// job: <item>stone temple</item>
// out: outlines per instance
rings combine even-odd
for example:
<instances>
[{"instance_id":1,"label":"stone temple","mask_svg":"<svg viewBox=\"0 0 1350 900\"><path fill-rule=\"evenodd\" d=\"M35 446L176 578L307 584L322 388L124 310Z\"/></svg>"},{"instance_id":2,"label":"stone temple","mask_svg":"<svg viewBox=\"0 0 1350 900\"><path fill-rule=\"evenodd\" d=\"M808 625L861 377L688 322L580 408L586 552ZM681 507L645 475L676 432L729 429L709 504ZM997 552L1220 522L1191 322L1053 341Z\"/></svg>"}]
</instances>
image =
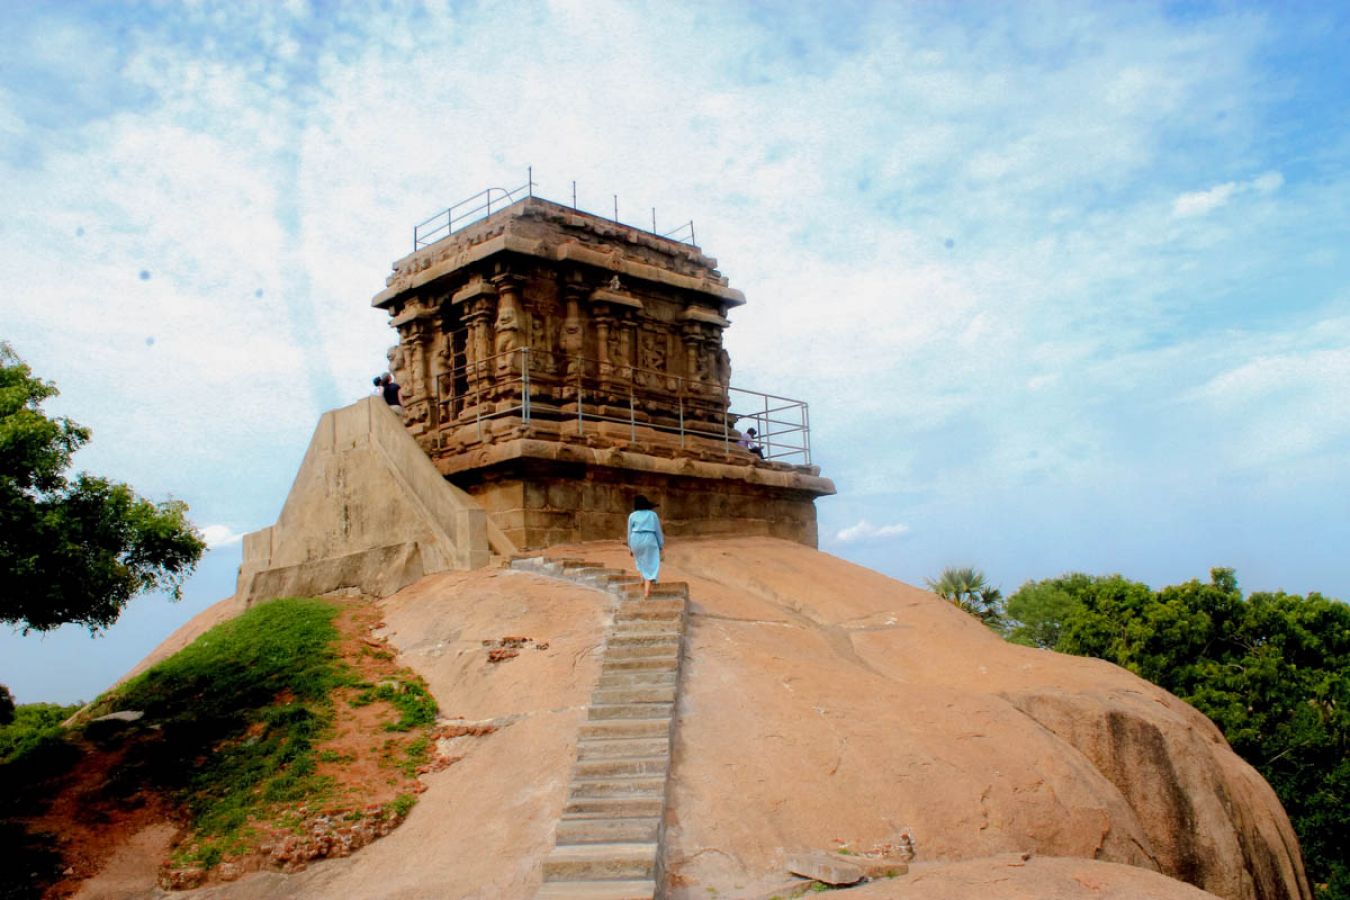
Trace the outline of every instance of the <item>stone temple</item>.
<instances>
[{"instance_id":1,"label":"stone temple","mask_svg":"<svg viewBox=\"0 0 1350 900\"><path fill-rule=\"evenodd\" d=\"M531 196L526 196L451 232L454 210L443 213L429 243L415 234L415 252L399 260L373 305L388 312L399 339L389 355L389 368L402 389L406 427L444 476L479 502L495 525L520 549L622 536L634 493L643 492L659 504L666 531L671 535L766 534L816 546L815 498L834 493L834 485L811 464L809 420L805 403L736 389L723 339L730 311L746 302L697 246ZM753 427L763 459L736 442Z\"/></svg>"},{"instance_id":2,"label":"stone temple","mask_svg":"<svg viewBox=\"0 0 1350 900\"><path fill-rule=\"evenodd\" d=\"M246 536L236 593L250 603L273 597L352 590L384 597L432 572L477 568L524 551L584 541L622 539L635 494L643 493L657 503L668 536L769 536L817 546L816 498L836 491L811 460L809 414L805 402L736 388L723 337L732 310L746 301L692 241L686 242L534 197L530 184L514 192L487 191L415 228L413 252L399 261L372 305L387 312L398 336L387 366L402 389L403 419L375 396L323 415L276 523Z\"/></svg>"}]
</instances>

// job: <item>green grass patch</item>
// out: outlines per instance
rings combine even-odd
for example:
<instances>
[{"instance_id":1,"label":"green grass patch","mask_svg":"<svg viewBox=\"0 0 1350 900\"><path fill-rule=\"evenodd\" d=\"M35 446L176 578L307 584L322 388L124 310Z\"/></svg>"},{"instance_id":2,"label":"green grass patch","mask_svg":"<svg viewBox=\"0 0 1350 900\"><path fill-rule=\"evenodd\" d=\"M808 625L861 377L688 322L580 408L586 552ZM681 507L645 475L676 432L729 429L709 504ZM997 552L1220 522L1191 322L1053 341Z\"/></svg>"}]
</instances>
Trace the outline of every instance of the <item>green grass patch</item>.
<instances>
[{"instance_id":1,"label":"green grass patch","mask_svg":"<svg viewBox=\"0 0 1350 900\"><path fill-rule=\"evenodd\" d=\"M416 798L412 795L407 793L403 793L398 795L389 805L389 809L396 817L401 818L407 815L410 810L416 803Z\"/></svg>"},{"instance_id":2,"label":"green grass patch","mask_svg":"<svg viewBox=\"0 0 1350 900\"><path fill-rule=\"evenodd\" d=\"M90 712L91 718L114 710L143 710L146 722L159 726L163 738L137 744L126 763L131 771L177 796L187 809L200 842L189 841L181 850L181 858L209 867L239 849L248 836L247 823L269 805L321 801L332 791L331 779L316 775L316 744L328 733L334 717L330 693L352 681L333 648L339 633L332 622L338 610L331 603L310 599L283 599L257 606L237 618L217 626L183 650L101 698Z\"/></svg>"},{"instance_id":3,"label":"green grass patch","mask_svg":"<svg viewBox=\"0 0 1350 900\"><path fill-rule=\"evenodd\" d=\"M408 679L390 679L375 685L369 685L350 701L352 706L359 707L378 701L384 701L393 706L399 714L399 720L383 725L385 731L408 731L414 728L434 723L438 709L437 704L420 681Z\"/></svg>"},{"instance_id":4,"label":"green grass patch","mask_svg":"<svg viewBox=\"0 0 1350 900\"><path fill-rule=\"evenodd\" d=\"M40 815L77 765L94 766L103 786L87 798L90 817L137 808L147 790L167 798L188 815L191 836L176 847L170 865L210 868L227 859L248 855L280 832L304 838L314 820L337 814L352 822L370 814L403 818L416 802L416 793L401 793L388 801L395 771L410 780L435 754L431 734L438 710L423 681L404 670L352 647L375 613L322 600L290 598L262 604L214 628L175 655L101 697L66 730L60 726L78 708L39 704L17 708L14 722L0 730L0 851L10 845L54 872L62 867L52 836L24 832L21 821ZM349 779L343 768L367 756L373 746L384 772L376 785L358 771ZM141 710L136 721L91 721L110 712ZM368 790L380 791L378 806L359 811ZM356 715L349 708L382 703L377 715ZM0 898L11 888L0 865ZM27 864L9 868L27 878ZM370 729L365 734L349 731L351 724Z\"/></svg>"}]
</instances>

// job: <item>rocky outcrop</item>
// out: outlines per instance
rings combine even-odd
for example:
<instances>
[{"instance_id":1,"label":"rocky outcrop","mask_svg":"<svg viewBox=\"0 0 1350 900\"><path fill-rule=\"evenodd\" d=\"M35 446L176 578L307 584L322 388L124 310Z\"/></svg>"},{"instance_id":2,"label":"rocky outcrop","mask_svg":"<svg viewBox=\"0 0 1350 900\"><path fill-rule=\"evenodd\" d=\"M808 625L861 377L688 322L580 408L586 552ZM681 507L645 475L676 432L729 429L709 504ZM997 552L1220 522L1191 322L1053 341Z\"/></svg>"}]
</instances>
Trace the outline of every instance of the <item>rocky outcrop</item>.
<instances>
[{"instance_id":1,"label":"rocky outcrop","mask_svg":"<svg viewBox=\"0 0 1350 900\"><path fill-rule=\"evenodd\" d=\"M1289 821L1266 783L1231 751L1212 724L1178 699L1110 664L1008 645L971 618L933 595L794 543L766 537L671 541L661 577L688 582L690 603L664 829L666 897L769 896L785 882L789 854L845 848L860 855L913 834L917 854L908 874L852 889L860 896L918 898L1180 900L1205 896L1250 900L1311 897ZM323 863L295 876L257 875L209 891L228 898L425 897L530 897L538 891L573 779L579 734L602 676L601 658L614 613L603 593L524 573L482 570L425 578L384 602L391 642L428 682L445 715L498 726L447 770L425 776L428 788L403 827L351 857ZM581 557L615 569L631 565L621 544L614 543L552 548L549 555ZM485 641L525 635L539 648L491 664Z\"/></svg>"},{"instance_id":2,"label":"rocky outcrop","mask_svg":"<svg viewBox=\"0 0 1350 900\"><path fill-rule=\"evenodd\" d=\"M668 549L665 572L690 584L691 618L675 755L667 843L674 896L694 896L730 885L771 887L789 853L829 847L839 840L862 852L910 829L920 843L917 864L976 859L1012 852L1122 863L1163 874L1233 900L1310 896L1292 829L1273 792L1199 713L1169 694L1110 664L1009 645L970 617L930 594L819 552L764 537L677 543ZM585 556L613 565L624 558L618 546L608 559L590 545Z\"/></svg>"}]
</instances>

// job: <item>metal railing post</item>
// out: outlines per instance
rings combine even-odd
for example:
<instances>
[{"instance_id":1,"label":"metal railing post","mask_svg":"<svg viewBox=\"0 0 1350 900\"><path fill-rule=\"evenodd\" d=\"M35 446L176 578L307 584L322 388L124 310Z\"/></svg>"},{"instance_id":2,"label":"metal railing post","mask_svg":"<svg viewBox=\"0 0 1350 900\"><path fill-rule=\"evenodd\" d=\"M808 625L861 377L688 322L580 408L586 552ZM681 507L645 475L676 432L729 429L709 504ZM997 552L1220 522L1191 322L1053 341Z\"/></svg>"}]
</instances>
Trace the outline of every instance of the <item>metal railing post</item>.
<instances>
[{"instance_id":1,"label":"metal railing post","mask_svg":"<svg viewBox=\"0 0 1350 900\"><path fill-rule=\"evenodd\" d=\"M763 396L764 408L764 413L762 426L761 430L765 433L760 436L763 442L763 450L767 459L772 459L772 438L771 427L769 421L769 414L768 395Z\"/></svg>"},{"instance_id":2,"label":"metal railing post","mask_svg":"<svg viewBox=\"0 0 1350 900\"><path fill-rule=\"evenodd\" d=\"M679 424L680 446L682 450L686 447L684 420L684 395L682 389L679 398Z\"/></svg>"},{"instance_id":3,"label":"metal railing post","mask_svg":"<svg viewBox=\"0 0 1350 900\"><path fill-rule=\"evenodd\" d=\"M522 421L527 427L530 423L530 415L529 356L530 347L522 347L521 351L522 379Z\"/></svg>"},{"instance_id":4,"label":"metal railing post","mask_svg":"<svg viewBox=\"0 0 1350 900\"><path fill-rule=\"evenodd\" d=\"M630 438L630 443L636 444L635 421L635 411L633 387L630 380L629 393Z\"/></svg>"},{"instance_id":5,"label":"metal railing post","mask_svg":"<svg viewBox=\"0 0 1350 900\"><path fill-rule=\"evenodd\" d=\"M802 402L801 406L803 427L803 439L805 462L808 466L812 464L811 455L810 427L809 420L809 408L807 402Z\"/></svg>"}]
</instances>

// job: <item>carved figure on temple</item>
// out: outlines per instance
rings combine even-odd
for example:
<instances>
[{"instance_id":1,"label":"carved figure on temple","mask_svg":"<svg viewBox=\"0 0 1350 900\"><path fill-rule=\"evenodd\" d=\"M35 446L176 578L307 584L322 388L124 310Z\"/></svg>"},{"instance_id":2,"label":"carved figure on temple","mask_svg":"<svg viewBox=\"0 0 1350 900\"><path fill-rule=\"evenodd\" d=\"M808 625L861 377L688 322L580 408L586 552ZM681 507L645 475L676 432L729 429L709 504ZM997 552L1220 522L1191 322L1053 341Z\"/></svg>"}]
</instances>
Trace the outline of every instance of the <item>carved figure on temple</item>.
<instances>
[{"instance_id":1,"label":"carved figure on temple","mask_svg":"<svg viewBox=\"0 0 1350 900\"><path fill-rule=\"evenodd\" d=\"M568 299L567 311L559 341L559 346L565 359L565 371L568 376L574 377L581 372L582 362L581 358L584 345L584 325L580 315L579 305L576 299Z\"/></svg>"},{"instance_id":2,"label":"carved figure on temple","mask_svg":"<svg viewBox=\"0 0 1350 900\"><path fill-rule=\"evenodd\" d=\"M649 360L651 369L661 372L665 372L667 365L666 338L665 334L659 335L649 335L652 341Z\"/></svg>"},{"instance_id":3,"label":"carved figure on temple","mask_svg":"<svg viewBox=\"0 0 1350 900\"><path fill-rule=\"evenodd\" d=\"M552 373L557 371L557 363L550 344L550 327L551 323L549 314L543 310L527 311L524 315L527 324L528 344L530 351L530 366L532 371Z\"/></svg>"},{"instance_id":4,"label":"carved figure on temple","mask_svg":"<svg viewBox=\"0 0 1350 900\"><path fill-rule=\"evenodd\" d=\"M634 379L640 384L659 384L661 380L661 373L665 372L667 365L666 342L664 334L657 334L650 331L644 331L641 337L639 361L640 368L644 370Z\"/></svg>"},{"instance_id":5,"label":"carved figure on temple","mask_svg":"<svg viewBox=\"0 0 1350 900\"><path fill-rule=\"evenodd\" d=\"M630 361L628 345L628 329L618 322L610 327L608 337L608 352L607 356L612 372L619 377L627 377L630 372Z\"/></svg>"},{"instance_id":6,"label":"carved figure on temple","mask_svg":"<svg viewBox=\"0 0 1350 900\"><path fill-rule=\"evenodd\" d=\"M500 368L510 365L511 361L503 356L517 350L523 345L520 333L522 325L518 311L512 298L503 297L499 305L495 329L494 353L498 356L497 365Z\"/></svg>"},{"instance_id":7,"label":"carved figure on temple","mask_svg":"<svg viewBox=\"0 0 1350 900\"><path fill-rule=\"evenodd\" d=\"M450 418L454 391L453 380L453 355L448 336L441 335L433 359L433 380L438 401L438 420L444 421Z\"/></svg>"},{"instance_id":8,"label":"carved figure on temple","mask_svg":"<svg viewBox=\"0 0 1350 900\"><path fill-rule=\"evenodd\" d=\"M717 369L719 382L724 391L730 388L732 373L732 367L729 353L723 348L719 347L717 354L718 364Z\"/></svg>"},{"instance_id":9,"label":"carved figure on temple","mask_svg":"<svg viewBox=\"0 0 1350 900\"><path fill-rule=\"evenodd\" d=\"M705 344L699 344L695 350L695 379L702 384L710 384L714 380L716 368L716 359L714 347Z\"/></svg>"}]
</instances>

